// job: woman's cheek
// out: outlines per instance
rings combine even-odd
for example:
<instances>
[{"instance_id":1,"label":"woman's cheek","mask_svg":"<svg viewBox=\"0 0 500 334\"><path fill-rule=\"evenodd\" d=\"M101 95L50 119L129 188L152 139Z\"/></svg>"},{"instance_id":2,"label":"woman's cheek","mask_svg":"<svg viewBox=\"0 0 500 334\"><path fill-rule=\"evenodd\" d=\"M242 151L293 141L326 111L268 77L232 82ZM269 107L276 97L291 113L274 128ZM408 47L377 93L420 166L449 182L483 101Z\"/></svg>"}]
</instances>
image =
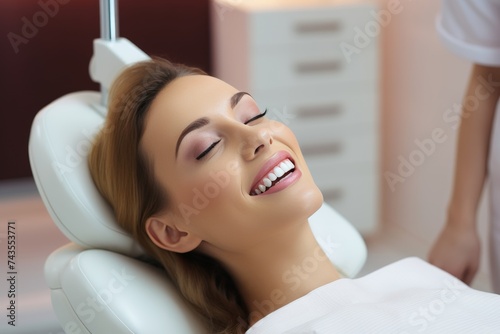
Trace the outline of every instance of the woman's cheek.
<instances>
[{"instance_id":1,"label":"woman's cheek","mask_svg":"<svg viewBox=\"0 0 500 334\"><path fill-rule=\"evenodd\" d=\"M291 141L295 143L297 142L297 140L293 132L288 126L283 123L277 121L272 120L270 123L269 127L272 135L278 138L282 138L285 141Z\"/></svg>"},{"instance_id":2,"label":"woman's cheek","mask_svg":"<svg viewBox=\"0 0 500 334\"><path fill-rule=\"evenodd\" d=\"M206 177L199 179L192 179L188 182L186 182L183 188L180 202L184 208L190 210L197 215L202 214L204 210L208 210L217 202L221 201L225 197L226 193L232 182L232 179L228 172L224 170L214 170L208 171L208 172Z\"/></svg>"},{"instance_id":3,"label":"woman's cheek","mask_svg":"<svg viewBox=\"0 0 500 334\"><path fill-rule=\"evenodd\" d=\"M278 135L280 134L288 129L286 125L278 121L272 120L270 120L269 123L269 128L271 132L272 135Z\"/></svg>"},{"instance_id":4,"label":"woman's cheek","mask_svg":"<svg viewBox=\"0 0 500 334\"><path fill-rule=\"evenodd\" d=\"M290 145L295 146L291 148L298 148L299 144L295 135L291 129L289 127L282 123L277 121L271 121L270 124L271 135L275 138L278 139L284 143Z\"/></svg>"}]
</instances>

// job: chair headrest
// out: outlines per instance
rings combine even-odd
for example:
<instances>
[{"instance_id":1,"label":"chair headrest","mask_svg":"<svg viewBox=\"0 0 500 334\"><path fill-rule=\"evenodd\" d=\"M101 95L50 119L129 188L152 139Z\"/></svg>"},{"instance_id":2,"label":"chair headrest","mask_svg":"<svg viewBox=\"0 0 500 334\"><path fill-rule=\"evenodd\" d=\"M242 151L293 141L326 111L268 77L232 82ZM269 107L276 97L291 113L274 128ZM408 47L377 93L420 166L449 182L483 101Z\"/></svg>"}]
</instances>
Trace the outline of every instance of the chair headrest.
<instances>
[{"instance_id":1,"label":"chair headrest","mask_svg":"<svg viewBox=\"0 0 500 334\"><path fill-rule=\"evenodd\" d=\"M136 257L143 253L139 245L125 232L116 224L112 210L107 204L98 191L93 182L87 164L87 158L93 138L104 122L104 117L96 110L100 100L100 92L78 92L63 96L47 106L38 113L33 122L29 143L29 152L30 162L35 181L43 201L55 223L70 240L84 247L106 249Z\"/></svg>"}]
</instances>

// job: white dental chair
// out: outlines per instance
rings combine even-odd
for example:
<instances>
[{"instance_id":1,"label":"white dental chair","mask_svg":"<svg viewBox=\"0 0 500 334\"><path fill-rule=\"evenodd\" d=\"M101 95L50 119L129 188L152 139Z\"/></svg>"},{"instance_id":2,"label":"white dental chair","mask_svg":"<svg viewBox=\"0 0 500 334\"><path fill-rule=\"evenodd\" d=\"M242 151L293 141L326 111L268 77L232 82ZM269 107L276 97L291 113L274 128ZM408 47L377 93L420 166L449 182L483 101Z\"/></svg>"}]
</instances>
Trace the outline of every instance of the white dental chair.
<instances>
[{"instance_id":1,"label":"white dental chair","mask_svg":"<svg viewBox=\"0 0 500 334\"><path fill-rule=\"evenodd\" d=\"M162 271L141 260L142 251L136 242L116 225L112 212L94 186L87 165L87 156L93 137L104 122L105 109L102 105L103 95L98 92L77 92L61 97L40 111L33 122L29 145L30 162L35 181L43 201L55 223L72 242L52 253L45 263L45 279L51 291L53 309L65 333L117 334L122 333L152 333L197 334L208 333L198 318L178 294ZM310 218L310 224L317 239L329 258L345 276L354 277L361 269L366 259L366 247L360 235L350 224L325 203L322 208ZM100 39L94 42L94 57L91 67L91 76L102 85L105 94L118 72L130 64L148 57L124 38L107 41Z\"/></svg>"}]
</instances>

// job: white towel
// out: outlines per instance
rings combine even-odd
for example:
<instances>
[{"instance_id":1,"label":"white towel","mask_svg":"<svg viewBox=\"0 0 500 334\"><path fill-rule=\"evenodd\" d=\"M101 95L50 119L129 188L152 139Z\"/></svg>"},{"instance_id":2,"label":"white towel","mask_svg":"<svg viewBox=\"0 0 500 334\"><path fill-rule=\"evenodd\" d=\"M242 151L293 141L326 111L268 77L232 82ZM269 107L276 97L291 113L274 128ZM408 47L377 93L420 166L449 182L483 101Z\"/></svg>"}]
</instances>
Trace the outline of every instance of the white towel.
<instances>
[{"instance_id":1,"label":"white towel","mask_svg":"<svg viewBox=\"0 0 500 334\"><path fill-rule=\"evenodd\" d=\"M454 277L418 258L412 257L395 262L361 278L353 279L343 278L316 289L304 296L280 308L259 321L245 333L250 334L268 334L291 333L297 334L370 333L396 333L400 334L421 333L500 333L500 295L475 290L470 288Z\"/></svg>"}]
</instances>

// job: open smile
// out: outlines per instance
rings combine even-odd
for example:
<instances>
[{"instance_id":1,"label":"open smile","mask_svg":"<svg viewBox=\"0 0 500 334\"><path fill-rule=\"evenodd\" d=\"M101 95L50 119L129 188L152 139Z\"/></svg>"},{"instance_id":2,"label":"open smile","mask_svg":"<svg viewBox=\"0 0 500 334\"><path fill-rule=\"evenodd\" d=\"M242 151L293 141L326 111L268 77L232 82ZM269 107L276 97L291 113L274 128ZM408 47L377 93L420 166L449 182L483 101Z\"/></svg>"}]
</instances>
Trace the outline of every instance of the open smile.
<instances>
[{"instance_id":1,"label":"open smile","mask_svg":"<svg viewBox=\"0 0 500 334\"><path fill-rule=\"evenodd\" d=\"M255 196L265 194L273 193L286 187L292 183L301 176L300 171L295 167L295 163L287 153L283 151L280 151L270 159L266 163L259 173L256 181L251 188L250 195Z\"/></svg>"}]
</instances>

